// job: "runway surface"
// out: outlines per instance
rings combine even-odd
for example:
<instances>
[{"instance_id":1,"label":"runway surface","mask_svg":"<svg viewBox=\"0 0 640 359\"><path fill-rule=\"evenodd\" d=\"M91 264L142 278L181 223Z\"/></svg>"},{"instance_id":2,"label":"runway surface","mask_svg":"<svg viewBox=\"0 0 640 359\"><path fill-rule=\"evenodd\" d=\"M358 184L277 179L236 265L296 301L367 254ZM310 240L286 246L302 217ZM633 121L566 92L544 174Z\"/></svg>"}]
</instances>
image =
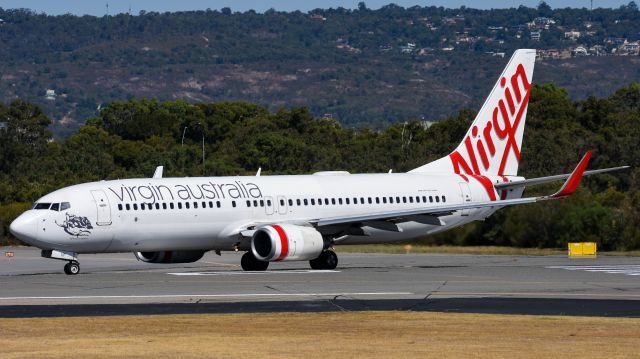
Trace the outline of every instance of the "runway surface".
<instances>
[{"instance_id":1,"label":"runway surface","mask_svg":"<svg viewBox=\"0 0 640 359\"><path fill-rule=\"evenodd\" d=\"M335 271L311 271L306 262L271 263L268 272L243 272L239 266L241 253L207 254L197 263L167 265L138 262L132 254L81 255L81 274L67 277L61 270L65 262L41 258L38 250L29 248L4 248L0 249L0 317L32 317L49 316L259 312L397 310L487 313L640 317L640 257L599 257L595 259L569 259L564 256L519 256L420 254L363 254L339 253L340 263ZM14 252L14 257L3 256L6 251Z\"/></svg>"}]
</instances>

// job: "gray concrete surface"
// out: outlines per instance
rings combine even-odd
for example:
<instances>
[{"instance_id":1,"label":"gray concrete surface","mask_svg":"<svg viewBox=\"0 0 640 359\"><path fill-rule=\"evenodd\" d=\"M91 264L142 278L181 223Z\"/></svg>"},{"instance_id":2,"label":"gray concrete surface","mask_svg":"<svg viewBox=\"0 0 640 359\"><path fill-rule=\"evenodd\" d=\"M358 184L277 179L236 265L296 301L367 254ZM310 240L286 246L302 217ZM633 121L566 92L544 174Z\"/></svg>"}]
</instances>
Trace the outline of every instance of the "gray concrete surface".
<instances>
[{"instance_id":1,"label":"gray concrete surface","mask_svg":"<svg viewBox=\"0 0 640 359\"><path fill-rule=\"evenodd\" d=\"M138 262L132 254L112 254L84 255L80 257L81 274L67 277L61 270L65 262L41 258L38 250L30 248L0 248L0 317L25 316L139 314L152 313L360 310L384 309L537 314L640 316L640 257L601 257L594 259L569 259L563 256L512 256L428 254L363 254L339 253L340 264L335 271L310 271L306 262L272 263L265 273L249 273L241 271L239 264L241 253L206 254L201 261L191 264L160 265ZM8 251L15 253L12 259L3 255Z\"/></svg>"}]
</instances>

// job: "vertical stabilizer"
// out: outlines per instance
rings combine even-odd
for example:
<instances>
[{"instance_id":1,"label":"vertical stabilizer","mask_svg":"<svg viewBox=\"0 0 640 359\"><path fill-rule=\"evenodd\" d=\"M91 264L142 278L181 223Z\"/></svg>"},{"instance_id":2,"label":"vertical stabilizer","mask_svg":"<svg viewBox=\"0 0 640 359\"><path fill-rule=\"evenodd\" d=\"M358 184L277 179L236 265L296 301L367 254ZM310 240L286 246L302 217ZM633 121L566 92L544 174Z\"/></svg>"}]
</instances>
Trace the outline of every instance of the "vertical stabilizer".
<instances>
[{"instance_id":1,"label":"vertical stabilizer","mask_svg":"<svg viewBox=\"0 0 640 359\"><path fill-rule=\"evenodd\" d=\"M454 151L446 157L440 159L415 169L409 172L425 172L454 173L472 175L486 175L513 176L517 175L518 166L533 73L536 52L532 49L520 49L515 51L462 141Z\"/></svg>"}]
</instances>

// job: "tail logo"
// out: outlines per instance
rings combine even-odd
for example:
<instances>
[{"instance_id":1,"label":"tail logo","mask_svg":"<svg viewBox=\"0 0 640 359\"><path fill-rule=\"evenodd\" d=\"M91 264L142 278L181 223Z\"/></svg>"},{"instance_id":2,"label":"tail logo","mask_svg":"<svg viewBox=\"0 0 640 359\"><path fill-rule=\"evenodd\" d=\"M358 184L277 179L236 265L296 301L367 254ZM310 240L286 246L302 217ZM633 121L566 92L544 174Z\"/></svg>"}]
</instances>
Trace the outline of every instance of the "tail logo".
<instances>
[{"instance_id":1,"label":"tail logo","mask_svg":"<svg viewBox=\"0 0 640 359\"><path fill-rule=\"evenodd\" d=\"M462 175L466 174L480 181L488 192L491 200L495 200L495 191L490 181L481 174L486 173L496 174L500 176L504 175L505 166L512 153L515 161L519 161L520 151L516 134L520 126L522 118L528 104L531 86L530 81L522 64L519 64L507 83L507 77L502 77L499 82L502 93L494 108L490 118L482 119L472 126L471 132L464 140L464 146L450 154L454 172Z\"/></svg>"}]
</instances>

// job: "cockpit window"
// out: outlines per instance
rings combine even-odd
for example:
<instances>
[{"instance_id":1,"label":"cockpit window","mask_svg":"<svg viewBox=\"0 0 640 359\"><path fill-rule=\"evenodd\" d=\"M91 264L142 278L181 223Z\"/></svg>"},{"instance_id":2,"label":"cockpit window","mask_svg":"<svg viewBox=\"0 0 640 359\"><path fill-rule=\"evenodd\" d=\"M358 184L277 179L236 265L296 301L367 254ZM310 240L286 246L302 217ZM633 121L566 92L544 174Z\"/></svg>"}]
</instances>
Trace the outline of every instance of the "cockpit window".
<instances>
[{"instance_id":1,"label":"cockpit window","mask_svg":"<svg viewBox=\"0 0 640 359\"><path fill-rule=\"evenodd\" d=\"M50 208L51 204L52 203L35 203L33 207L33 209L38 210L46 210Z\"/></svg>"},{"instance_id":2,"label":"cockpit window","mask_svg":"<svg viewBox=\"0 0 640 359\"><path fill-rule=\"evenodd\" d=\"M60 204L58 203L53 203L50 208L50 210L55 211L59 211Z\"/></svg>"},{"instance_id":3,"label":"cockpit window","mask_svg":"<svg viewBox=\"0 0 640 359\"><path fill-rule=\"evenodd\" d=\"M71 207L69 202L62 202L60 205L60 211L63 211L69 209Z\"/></svg>"}]
</instances>

